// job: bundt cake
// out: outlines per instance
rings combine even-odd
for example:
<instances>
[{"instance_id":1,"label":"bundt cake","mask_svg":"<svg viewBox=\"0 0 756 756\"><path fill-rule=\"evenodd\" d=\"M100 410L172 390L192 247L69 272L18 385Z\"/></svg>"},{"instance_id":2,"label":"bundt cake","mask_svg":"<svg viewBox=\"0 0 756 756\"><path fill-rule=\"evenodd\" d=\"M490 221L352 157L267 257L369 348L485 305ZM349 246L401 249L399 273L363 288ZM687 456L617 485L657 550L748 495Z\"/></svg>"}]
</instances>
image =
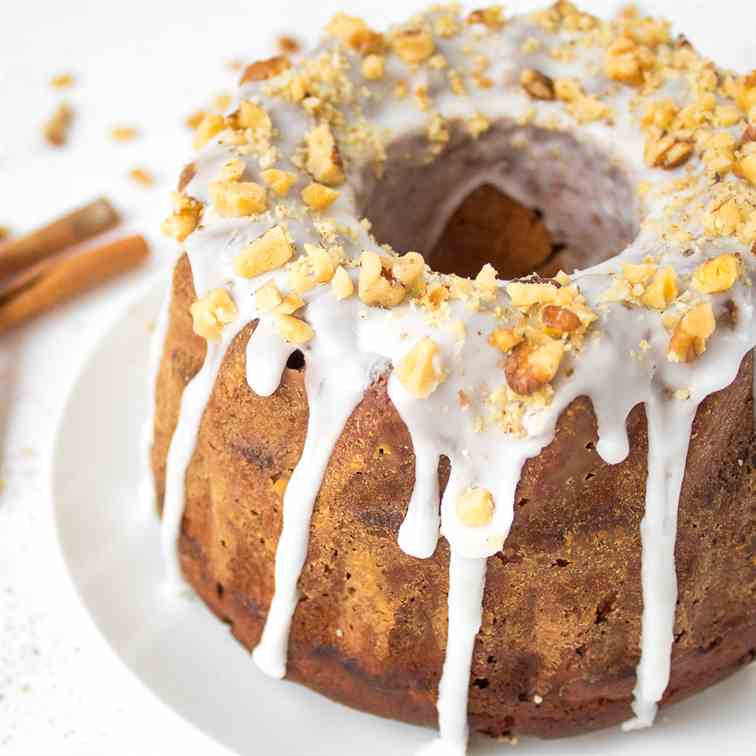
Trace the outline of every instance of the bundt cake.
<instances>
[{"instance_id":1,"label":"bundt cake","mask_svg":"<svg viewBox=\"0 0 756 756\"><path fill-rule=\"evenodd\" d=\"M367 712L440 728L439 752L464 753L469 728L496 736L564 736L625 721L626 730L652 723L657 708L711 684L754 658L756 650L753 364L756 252L756 78L721 71L661 21L627 11L607 23L560 1L544 11L510 19L497 5L462 15L457 6L435 7L384 34L343 13L329 22L321 47L298 59L276 57L249 65L227 115L207 115L195 131L196 158L183 170L165 231L182 244L159 327L151 460L169 579L192 588L250 651L259 667Z\"/></svg>"}]
</instances>

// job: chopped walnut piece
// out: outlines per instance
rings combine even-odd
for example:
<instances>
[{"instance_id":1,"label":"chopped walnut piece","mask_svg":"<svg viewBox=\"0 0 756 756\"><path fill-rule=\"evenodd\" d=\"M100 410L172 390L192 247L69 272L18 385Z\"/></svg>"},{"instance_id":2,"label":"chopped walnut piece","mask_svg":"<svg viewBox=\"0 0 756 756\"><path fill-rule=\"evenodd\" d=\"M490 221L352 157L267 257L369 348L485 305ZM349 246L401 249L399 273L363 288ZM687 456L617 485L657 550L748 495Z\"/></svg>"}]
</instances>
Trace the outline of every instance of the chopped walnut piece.
<instances>
[{"instance_id":1,"label":"chopped walnut piece","mask_svg":"<svg viewBox=\"0 0 756 756\"><path fill-rule=\"evenodd\" d=\"M431 338L424 337L401 359L395 367L395 373L397 378L408 392L417 398L425 399L438 388L443 379L437 345Z\"/></svg>"},{"instance_id":2,"label":"chopped walnut piece","mask_svg":"<svg viewBox=\"0 0 756 756\"><path fill-rule=\"evenodd\" d=\"M214 114L206 114L197 127L194 136L193 145L195 149L200 149L218 134L226 128L226 120L222 115Z\"/></svg>"},{"instance_id":3,"label":"chopped walnut piece","mask_svg":"<svg viewBox=\"0 0 756 756\"><path fill-rule=\"evenodd\" d=\"M507 284L506 289L514 307L527 308L535 304L544 304L553 302L556 298L558 289L553 283L541 282L515 281Z\"/></svg>"},{"instance_id":4,"label":"chopped walnut piece","mask_svg":"<svg viewBox=\"0 0 756 756\"><path fill-rule=\"evenodd\" d=\"M239 127L243 129L252 129L253 132L260 134L266 138L270 136L272 132L272 123L268 113L259 105L245 100L240 103L236 119Z\"/></svg>"},{"instance_id":5,"label":"chopped walnut piece","mask_svg":"<svg viewBox=\"0 0 756 756\"><path fill-rule=\"evenodd\" d=\"M305 139L307 148L306 170L319 182L331 186L339 185L344 182L345 178L342 161L333 135L328 124L321 124L308 132Z\"/></svg>"},{"instance_id":6,"label":"chopped walnut piece","mask_svg":"<svg viewBox=\"0 0 756 756\"><path fill-rule=\"evenodd\" d=\"M345 268L338 266L331 281L331 286L337 300L342 300L351 297L354 292L354 285L351 278Z\"/></svg>"},{"instance_id":7,"label":"chopped walnut piece","mask_svg":"<svg viewBox=\"0 0 756 756\"><path fill-rule=\"evenodd\" d=\"M490 128L491 124L489 119L479 113L477 113L466 121L466 130L472 137L476 139Z\"/></svg>"},{"instance_id":8,"label":"chopped walnut piece","mask_svg":"<svg viewBox=\"0 0 756 756\"><path fill-rule=\"evenodd\" d=\"M126 142L135 140L138 136L138 132L136 128L129 126L116 126L110 129L110 137L117 142Z\"/></svg>"},{"instance_id":9,"label":"chopped walnut piece","mask_svg":"<svg viewBox=\"0 0 756 756\"><path fill-rule=\"evenodd\" d=\"M493 518L494 510L494 502L491 492L485 488L479 487L470 487L457 500L455 509L458 518L464 525L474 527L483 526L489 524Z\"/></svg>"},{"instance_id":10,"label":"chopped walnut piece","mask_svg":"<svg viewBox=\"0 0 756 756\"><path fill-rule=\"evenodd\" d=\"M293 54L298 53L301 49L301 45L298 40L288 35L282 35L277 39L277 44L282 53L287 54Z\"/></svg>"},{"instance_id":11,"label":"chopped walnut piece","mask_svg":"<svg viewBox=\"0 0 756 756\"><path fill-rule=\"evenodd\" d=\"M205 110L198 110L193 112L188 116L186 117L184 122L187 127L193 131L197 129L207 114Z\"/></svg>"},{"instance_id":12,"label":"chopped walnut piece","mask_svg":"<svg viewBox=\"0 0 756 756\"><path fill-rule=\"evenodd\" d=\"M292 173L277 169L268 169L261 172L261 177L276 195L282 197L287 195L291 187L296 181L296 175Z\"/></svg>"},{"instance_id":13,"label":"chopped walnut piece","mask_svg":"<svg viewBox=\"0 0 756 756\"><path fill-rule=\"evenodd\" d=\"M693 146L690 142L679 139L669 134L652 133L647 139L644 148L644 159L647 165L669 170L679 167L685 163L691 156L693 152Z\"/></svg>"},{"instance_id":14,"label":"chopped walnut piece","mask_svg":"<svg viewBox=\"0 0 756 756\"><path fill-rule=\"evenodd\" d=\"M513 391L521 395L529 395L551 382L558 370L564 350L564 345L561 340L549 339L542 344L536 345L524 342L516 346L509 353L505 362L505 373L508 384Z\"/></svg>"},{"instance_id":15,"label":"chopped walnut piece","mask_svg":"<svg viewBox=\"0 0 756 756\"><path fill-rule=\"evenodd\" d=\"M654 309L665 310L678 295L677 280L677 275L674 269L670 267L663 267L656 272L652 281L646 288L641 297L642 303L648 307Z\"/></svg>"},{"instance_id":16,"label":"chopped walnut piece","mask_svg":"<svg viewBox=\"0 0 756 756\"><path fill-rule=\"evenodd\" d=\"M363 19L342 13L337 13L326 27L325 32L338 39L341 43L362 55L380 52L384 49L385 43L382 35L372 30Z\"/></svg>"},{"instance_id":17,"label":"chopped walnut piece","mask_svg":"<svg viewBox=\"0 0 756 756\"><path fill-rule=\"evenodd\" d=\"M520 83L524 90L531 98L541 100L551 100L555 99L555 89L554 82L551 78L540 72L533 69L525 69L521 72L520 79Z\"/></svg>"},{"instance_id":18,"label":"chopped walnut piece","mask_svg":"<svg viewBox=\"0 0 756 756\"><path fill-rule=\"evenodd\" d=\"M567 78L558 78L553 81L554 92L555 96L561 101L566 102L573 102L585 96L582 87L575 79Z\"/></svg>"},{"instance_id":19,"label":"chopped walnut piece","mask_svg":"<svg viewBox=\"0 0 756 756\"><path fill-rule=\"evenodd\" d=\"M128 175L130 179L143 186L148 187L154 185L155 181L154 177L150 171L138 167L131 170Z\"/></svg>"},{"instance_id":20,"label":"chopped walnut piece","mask_svg":"<svg viewBox=\"0 0 756 756\"><path fill-rule=\"evenodd\" d=\"M641 124L643 128L655 127L662 131L668 130L672 124L680 109L675 102L669 99L663 99L649 103L641 120Z\"/></svg>"},{"instance_id":21,"label":"chopped walnut piece","mask_svg":"<svg viewBox=\"0 0 756 756\"><path fill-rule=\"evenodd\" d=\"M222 165L218 177L219 181L236 181L240 180L246 170L246 166L243 160L237 159L231 159Z\"/></svg>"},{"instance_id":22,"label":"chopped walnut piece","mask_svg":"<svg viewBox=\"0 0 756 756\"><path fill-rule=\"evenodd\" d=\"M375 251L365 250L360 257L360 273L358 283L358 296L366 304L391 308L400 304L406 296L406 287L392 275L393 263L389 258L380 256Z\"/></svg>"},{"instance_id":23,"label":"chopped walnut piece","mask_svg":"<svg viewBox=\"0 0 756 756\"><path fill-rule=\"evenodd\" d=\"M741 262L739 256L731 253L727 253L708 260L697 267L693 274L691 286L700 292L709 294L726 291L732 287L740 274Z\"/></svg>"},{"instance_id":24,"label":"chopped walnut piece","mask_svg":"<svg viewBox=\"0 0 756 756\"><path fill-rule=\"evenodd\" d=\"M483 25L492 30L497 30L504 26L505 22L502 5L492 5L482 9L473 10L467 17L465 22L471 25L476 24Z\"/></svg>"},{"instance_id":25,"label":"chopped walnut piece","mask_svg":"<svg viewBox=\"0 0 756 756\"><path fill-rule=\"evenodd\" d=\"M264 212L267 208L267 199L265 189L255 182L223 181L219 180L209 183L209 195L211 203L216 213L222 217L232 217L253 216Z\"/></svg>"},{"instance_id":26,"label":"chopped walnut piece","mask_svg":"<svg viewBox=\"0 0 756 756\"><path fill-rule=\"evenodd\" d=\"M752 184L756 186L756 151L743 157L738 161L737 165L738 173Z\"/></svg>"},{"instance_id":27,"label":"chopped walnut piece","mask_svg":"<svg viewBox=\"0 0 756 756\"><path fill-rule=\"evenodd\" d=\"M707 340L715 330L716 324L710 303L701 303L688 310L679 321L673 332L669 342L667 356L670 361L677 362L690 362L694 360L705 351Z\"/></svg>"},{"instance_id":28,"label":"chopped walnut piece","mask_svg":"<svg viewBox=\"0 0 756 756\"><path fill-rule=\"evenodd\" d=\"M639 283L644 284L653 276L656 271L656 265L647 263L636 264L632 263L621 263L623 278L633 284Z\"/></svg>"},{"instance_id":29,"label":"chopped walnut piece","mask_svg":"<svg viewBox=\"0 0 756 756\"><path fill-rule=\"evenodd\" d=\"M737 202L733 197L720 204L715 204L707 209L704 219L704 228L709 235L716 236L729 236L735 233L742 221L741 214Z\"/></svg>"},{"instance_id":30,"label":"chopped walnut piece","mask_svg":"<svg viewBox=\"0 0 756 756\"><path fill-rule=\"evenodd\" d=\"M275 226L247 245L234 260L234 269L236 274L244 278L252 278L263 273L269 272L279 268L287 262L293 255L293 248L281 226Z\"/></svg>"},{"instance_id":31,"label":"chopped walnut piece","mask_svg":"<svg viewBox=\"0 0 756 756\"><path fill-rule=\"evenodd\" d=\"M756 123L752 123L747 125L742 134L740 140L740 145L742 146L748 143L752 142L756 142Z\"/></svg>"},{"instance_id":32,"label":"chopped walnut piece","mask_svg":"<svg viewBox=\"0 0 756 756\"><path fill-rule=\"evenodd\" d=\"M304 321L291 315L278 315L274 321L274 327L279 336L286 342L298 345L302 345L308 342L314 337L315 333L311 326Z\"/></svg>"},{"instance_id":33,"label":"chopped walnut piece","mask_svg":"<svg viewBox=\"0 0 756 756\"><path fill-rule=\"evenodd\" d=\"M73 110L66 102L60 103L50 118L43 126L43 134L46 141L51 145L56 146L60 146L64 145L67 139L69 129L73 120Z\"/></svg>"},{"instance_id":34,"label":"chopped walnut piece","mask_svg":"<svg viewBox=\"0 0 756 756\"><path fill-rule=\"evenodd\" d=\"M571 310L567 308L555 305L546 305L541 312L541 318L546 330L549 335L559 336L576 331L581 327L581 322L578 316Z\"/></svg>"},{"instance_id":35,"label":"chopped walnut piece","mask_svg":"<svg viewBox=\"0 0 756 756\"><path fill-rule=\"evenodd\" d=\"M361 72L365 79L370 80L379 80L383 78L384 74L385 60L383 56L375 54L372 54L365 57L361 67Z\"/></svg>"},{"instance_id":36,"label":"chopped walnut piece","mask_svg":"<svg viewBox=\"0 0 756 756\"><path fill-rule=\"evenodd\" d=\"M202 205L198 200L176 192L173 197L174 201L173 213L163 222L161 229L162 233L181 242L197 227L202 211Z\"/></svg>"},{"instance_id":37,"label":"chopped walnut piece","mask_svg":"<svg viewBox=\"0 0 756 756\"><path fill-rule=\"evenodd\" d=\"M196 164L192 162L184 166L180 174L177 189L178 192L183 192L184 190L192 180L196 174Z\"/></svg>"},{"instance_id":38,"label":"chopped walnut piece","mask_svg":"<svg viewBox=\"0 0 756 756\"><path fill-rule=\"evenodd\" d=\"M507 329L498 329L491 332L488 338L488 343L504 353L508 352L523 341L523 338L513 330Z\"/></svg>"},{"instance_id":39,"label":"chopped walnut piece","mask_svg":"<svg viewBox=\"0 0 756 756\"><path fill-rule=\"evenodd\" d=\"M50 86L56 89L61 89L68 88L74 85L75 81L74 75L70 73L61 73L50 78Z\"/></svg>"},{"instance_id":40,"label":"chopped walnut piece","mask_svg":"<svg viewBox=\"0 0 756 756\"><path fill-rule=\"evenodd\" d=\"M217 288L208 293L205 297L193 303L189 309L193 320L193 329L196 334L210 341L219 341L224 326L233 321L237 315L237 307L227 290L223 288Z\"/></svg>"},{"instance_id":41,"label":"chopped walnut piece","mask_svg":"<svg viewBox=\"0 0 756 756\"><path fill-rule=\"evenodd\" d=\"M290 292L285 295L280 303L273 309L273 313L279 315L290 315L294 313L305 305L305 302L297 292Z\"/></svg>"},{"instance_id":42,"label":"chopped walnut piece","mask_svg":"<svg viewBox=\"0 0 756 756\"><path fill-rule=\"evenodd\" d=\"M318 211L324 210L332 204L339 196L339 191L332 189L327 186L316 182L312 182L302 190L301 196L306 205L312 209Z\"/></svg>"},{"instance_id":43,"label":"chopped walnut piece","mask_svg":"<svg viewBox=\"0 0 756 756\"><path fill-rule=\"evenodd\" d=\"M288 272L289 283L296 292L305 292L322 283L327 283L332 279L335 269L334 261L328 251L319 245L304 244L306 254L289 267Z\"/></svg>"},{"instance_id":44,"label":"chopped walnut piece","mask_svg":"<svg viewBox=\"0 0 756 756\"><path fill-rule=\"evenodd\" d=\"M246 67L240 79L240 85L253 82L264 81L274 77L282 73L291 67L289 60L286 56L275 56L268 59L254 62Z\"/></svg>"},{"instance_id":45,"label":"chopped walnut piece","mask_svg":"<svg viewBox=\"0 0 756 756\"><path fill-rule=\"evenodd\" d=\"M739 80L737 86L736 103L750 118L755 114L754 109L756 109L756 69L755 69Z\"/></svg>"},{"instance_id":46,"label":"chopped walnut piece","mask_svg":"<svg viewBox=\"0 0 756 756\"><path fill-rule=\"evenodd\" d=\"M255 292L255 306L259 312L270 312L283 302L283 296L277 287L274 281L270 281Z\"/></svg>"},{"instance_id":47,"label":"chopped walnut piece","mask_svg":"<svg viewBox=\"0 0 756 756\"><path fill-rule=\"evenodd\" d=\"M427 29L419 28L411 28L396 33L392 40L393 47L398 56L407 63L412 65L421 63L429 59L435 51L435 46L432 34Z\"/></svg>"},{"instance_id":48,"label":"chopped walnut piece","mask_svg":"<svg viewBox=\"0 0 756 756\"><path fill-rule=\"evenodd\" d=\"M619 37L611 43L607 51L604 70L607 76L612 79L633 86L640 85L643 81L643 71L653 63L653 54L648 50L637 45L634 40L628 37Z\"/></svg>"},{"instance_id":49,"label":"chopped walnut piece","mask_svg":"<svg viewBox=\"0 0 756 756\"><path fill-rule=\"evenodd\" d=\"M408 252L400 257L394 262L392 270L393 276L405 286L411 288L422 278L425 270L425 262L423 256L416 252Z\"/></svg>"}]
</instances>

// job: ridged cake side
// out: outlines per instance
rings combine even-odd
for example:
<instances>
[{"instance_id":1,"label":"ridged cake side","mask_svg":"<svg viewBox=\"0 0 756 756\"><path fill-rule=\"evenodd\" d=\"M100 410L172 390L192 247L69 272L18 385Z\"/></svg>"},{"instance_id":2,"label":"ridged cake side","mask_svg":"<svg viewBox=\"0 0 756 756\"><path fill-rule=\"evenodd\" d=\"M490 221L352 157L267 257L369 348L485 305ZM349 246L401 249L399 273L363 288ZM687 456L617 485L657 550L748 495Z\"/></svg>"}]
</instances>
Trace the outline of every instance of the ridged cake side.
<instances>
[{"instance_id":1,"label":"ridged cake side","mask_svg":"<svg viewBox=\"0 0 756 756\"><path fill-rule=\"evenodd\" d=\"M627 420L632 451L624 462L609 466L595 453L596 425L590 402L580 397L561 415L554 441L526 465L517 490L515 520L504 550L489 560L482 627L476 641L470 684L470 727L494 735L563 736L627 720L639 655L641 602L639 526L643 513L648 451L644 410L637 406ZM414 458L410 437L379 379L369 390L347 424L333 454L315 506L307 560L299 584L303 597L297 608L290 638L287 676L348 705L388 717L429 725L437 723L436 698L447 633L448 545L442 539L433 557L422 561L403 554L395 540L414 484ZM203 599L249 650L258 643L273 592L273 564L281 522L281 491L303 448L308 414L302 371L286 369L280 388L269 398L258 397L246 386L244 349L254 322L241 332L229 349L202 420L196 449L186 477L186 502L180 546L182 571ZM752 357L744 358L735 382L703 401L695 420L680 503L676 556L679 590L671 681L663 702L674 701L711 684L754 658L756 651L756 573L751 536L756 510L753 465ZM156 390L157 412L152 460L160 501L164 490L166 456L184 388L203 363L206 342L193 333L189 307L196 300L189 263L182 257L174 274L170 320ZM439 471L442 487L449 472L443 462Z\"/></svg>"}]
</instances>

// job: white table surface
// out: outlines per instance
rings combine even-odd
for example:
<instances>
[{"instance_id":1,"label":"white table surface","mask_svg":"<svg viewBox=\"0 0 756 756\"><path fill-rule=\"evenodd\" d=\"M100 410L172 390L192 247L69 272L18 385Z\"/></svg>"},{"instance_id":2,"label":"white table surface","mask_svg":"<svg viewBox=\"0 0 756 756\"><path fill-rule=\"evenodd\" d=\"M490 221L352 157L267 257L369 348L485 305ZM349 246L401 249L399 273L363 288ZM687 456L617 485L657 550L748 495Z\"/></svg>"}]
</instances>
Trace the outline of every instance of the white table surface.
<instances>
[{"instance_id":1,"label":"white table surface","mask_svg":"<svg viewBox=\"0 0 756 756\"><path fill-rule=\"evenodd\" d=\"M274 53L276 36L286 32L311 43L333 13L346 7L380 26L426 4L415 0L254 0L173 1L2 0L0 28L0 222L19 234L102 192L113 198L124 217L124 229L144 232L153 244L153 257L146 269L41 319L0 340L0 754L68 754L177 753L228 754L164 707L123 668L94 630L69 585L55 545L49 475L54 428L82 358L102 328L146 278L168 265L175 250L155 232L169 207L168 194L189 153L189 136L182 119L216 94L233 88L235 77L224 62L236 58L248 60ZM669 0L650 4L679 20L677 26L707 53L742 71L756 65L756 48L752 36L756 14L741 0L720 0L716 3ZM42 144L39 126L63 97L75 106L76 118L69 145L56 151ZM110 126L133 123L142 136L132 143L116 145L107 136ZM158 179L154 189L139 188L125 176L136 165L150 169ZM78 77L75 88L57 93L47 84L51 75L71 71ZM598 1L582 3L594 11L616 4ZM508 8L540 4L508 2Z\"/></svg>"}]
</instances>

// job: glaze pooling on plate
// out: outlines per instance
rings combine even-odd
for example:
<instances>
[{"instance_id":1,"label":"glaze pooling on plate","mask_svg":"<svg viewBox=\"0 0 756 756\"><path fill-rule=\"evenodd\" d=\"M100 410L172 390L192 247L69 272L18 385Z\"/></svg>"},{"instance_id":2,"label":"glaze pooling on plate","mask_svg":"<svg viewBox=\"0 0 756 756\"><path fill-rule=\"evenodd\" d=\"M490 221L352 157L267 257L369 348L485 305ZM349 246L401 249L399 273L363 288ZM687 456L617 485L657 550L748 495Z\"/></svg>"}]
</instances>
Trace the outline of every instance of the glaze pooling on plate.
<instances>
[{"instance_id":1,"label":"glaze pooling on plate","mask_svg":"<svg viewBox=\"0 0 756 756\"><path fill-rule=\"evenodd\" d=\"M177 549L184 504L184 480L204 410L227 348L246 323L258 322L247 346L247 383L262 397L273 393L294 350L304 353L309 419L305 448L286 489L275 567L275 594L254 659L269 675L285 676L289 628L298 601L297 583L307 552L310 520L325 469L343 427L375 376L389 372L388 393L409 431L416 456L415 486L398 538L402 551L423 559L433 554L440 533L451 548L447 651L438 696L440 738L433 750L463 754L467 739L467 700L472 652L481 621L486 559L501 550L513 521L515 492L524 464L552 442L560 414L576 397L589 396L597 416L600 455L608 465L621 462L630 451L625 422L631 409L642 402L648 419L649 453L642 559L643 619L632 727L650 725L668 681L676 595L674 552L677 511L692 421L703 398L729 385L756 338L753 324L756 152L746 119L756 106L756 82L720 72L670 35L665 23L628 15L608 24L561 3L536 15L507 19L495 7L463 17L453 8L435 8L382 36L351 16L336 16L320 49L293 65L280 57L248 66L237 98L226 116L208 116L197 131L198 156L185 173L167 230L186 246L199 299L192 309L196 331L209 340L204 366L186 388L168 457L162 542L170 580L181 583ZM433 271L417 253L401 255L372 236L365 214L399 238L413 238L427 252L464 195L488 182L529 206L554 206L545 219L574 244L572 264L587 265L591 248L604 261L573 274L505 282L487 265L474 281ZM450 476L439 505L438 464L443 455L450 459Z\"/></svg>"}]
</instances>

